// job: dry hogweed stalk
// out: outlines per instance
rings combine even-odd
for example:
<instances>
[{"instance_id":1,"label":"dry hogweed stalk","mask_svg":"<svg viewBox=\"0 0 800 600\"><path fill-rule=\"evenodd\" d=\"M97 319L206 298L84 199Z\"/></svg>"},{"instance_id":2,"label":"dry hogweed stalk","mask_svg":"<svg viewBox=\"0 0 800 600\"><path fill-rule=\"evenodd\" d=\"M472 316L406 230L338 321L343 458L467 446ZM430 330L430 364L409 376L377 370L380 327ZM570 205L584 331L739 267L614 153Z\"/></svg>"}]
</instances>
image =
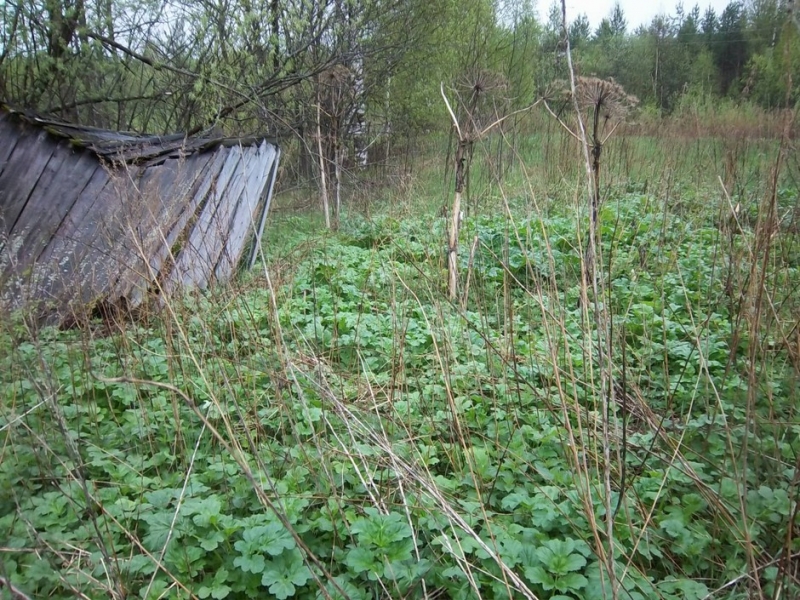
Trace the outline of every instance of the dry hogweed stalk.
<instances>
[{"instance_id":1,"label":"dry hogweed stalk","mask_svg":"<svg viewBox=\"0 0 800 600\"><path fill-rule=\"evenodd\" d=\"M592 157L593 185L594 191L593 206L596 210L599 201L599 179L602 149L616 129L639 104L638 98L626 92L623 87L612 78L602 79L595 77L575 77L575 99L588 125L587 131ZM560 96L571 103L572 99L569 82L558 82L551 97ZM574 137L580 141L581 137L567 125L550 108L546 102L545 107L569 132Z\"/></svg>"},{"instance_id":2,"label":"dry hogweed stalk","mask_svg":"<svg viewBox=\"0 0 800 600\"><path fill-rule=\"evenodd\" d=\"M602 116L605 121L619 123L638 105L639 101L636 97L627 93L622 86L612 78L602 79L595 77L576 77L576 96L580 107Z\"/></svg>"},{"instance_id":3,"label":"dry hogweed stalk","mask_svg":"<svg viewBox=\"0 0 800 600\"><path fill-rule=\"evenodd\" d=\"M479 136L485 127L503 116L507 112L509 100L508 95L508 81L500 75L484 69L472 69L456 83L455 90L459 99L459 105L462 112L461 121L467 124L464 129L471 130L467 133L473 137Z\"/></svg>"},{"instance_id":4,"label":"dry hogweed stalk","mask_svg":"<svg viewBox=\"0 0 800 600\"><path fill-rule=\"evenodd\" d=\"M457 145L454 159L455 185L450 225L448 229L448 280L449 298L455 301L457 294L457 256L462 196L466 184L474 144L513 115L529 110L539 102L508 114L507 81L500 76L484 70L475 70L465 75L454 90L458 99L457 113L450 104L443 83L440 87L441 94L452 122L453 131L457 134Z\"/></svg>"},{"instance_id":5,"label":"dry hogweed stalk","mask_svg":"<svg viewBox=\"0 0 800 600\"><path fill-rule=\"evenodd\" d=\"M587 122L591 124L590 132L592 145L601 147L606 142L616 129L639 104L638 98L626 92L623 87L612 78L602 79L595 77L577 77L575 84L575 94L578 105L588 118ZM571 100L571 93L567 82L559 82L559 86L561 93L567 100Z\"/></svg>"},{"instance_id":6,"label":"dry hogweed stalk","mask_svg":"<svg viewBox=\"0 0 800 600\"><path fill-rule=\"evenodd\" d=\"M599 182L602 147L626 117L640 102L635 96L627 94L622 86L612 78L605 80L594 77L579 77L576 79L575 92L578 107L588 112L591 124L592 165L594 194L593 207L596 211L600 201Z\"/></svg>"}]
</instances>

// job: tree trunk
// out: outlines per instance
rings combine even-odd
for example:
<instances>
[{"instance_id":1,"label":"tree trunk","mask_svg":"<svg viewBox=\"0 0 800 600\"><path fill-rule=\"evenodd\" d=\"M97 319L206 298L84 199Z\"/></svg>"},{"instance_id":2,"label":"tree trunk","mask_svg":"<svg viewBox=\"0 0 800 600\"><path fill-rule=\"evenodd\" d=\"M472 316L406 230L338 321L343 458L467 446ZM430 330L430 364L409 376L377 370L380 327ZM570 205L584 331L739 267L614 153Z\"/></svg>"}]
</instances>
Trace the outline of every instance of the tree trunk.
<instances>
[{"instance_id":1,"label":"tree trunk","mask_svg":"<svg viewBox=\"0 0 800 600\"><path fill-rule=\"evenodd\" d=\"M455 157L455 179L456 177L454 200L452 210L448 243L448 251L449 299L454 302L457 298L458 288L458 267L457 263L458 245L458 238L461 221L461 204L463 191L465 184L466 150L469 143L465 140L459 140L458 147Z\"/></svg>"},{"instance_id":2,"label":"tree trunk","mask_svg":"<svg viewBox=\"0 0 800 600\"><path fill-rule=\"evenodd\" d=\"M320 181L319 186L326 227L329 229L331 228L331 221L329 199L327 185L327 168L325 162L325 156L323 150L322 134L320 120L321 122L321 107L319 99L317 105L316 133L318 152L319 163Z\"/></svg>"},{"instance_id":3,"label":"tree trunk","mask_svg":"<svg viewBox=\"0 0 800 600\"><path fill-rule=\"evenodd\" d=\"M368 162L367 145L366 118L366 106L363 55L360 46L356 52L356 56L352 63L353 81L353 92L355 100L355 109L351 126L351 135L353 139L355 165L360 168L366 167Z\"/></svg>"},{"instance_id":4,"label":"tree trunk","mask_svg":"<svg viewBox=\"0 0 800 600\"><path fill-rule=\"evenodd\" d=\"M334 174L335 196L334 211L333 228L338 230L340 221L341 197L341 176L342 150L337 146L334 152Z\"/></svg>"},{"instance_id":5,"label":"tree trunk","mask_svg":"<svg viewBox=\"0 0 800 600\"><path fill-rule=\"evenodd\" d=\"M279 24L280 9L278 0L272 0L270 4L271 20L271 28L272 44L274 45L273 54L273 69L276 76L280 69L280 52L279 35L280 31Z\"/></svg>"}]
</instances>

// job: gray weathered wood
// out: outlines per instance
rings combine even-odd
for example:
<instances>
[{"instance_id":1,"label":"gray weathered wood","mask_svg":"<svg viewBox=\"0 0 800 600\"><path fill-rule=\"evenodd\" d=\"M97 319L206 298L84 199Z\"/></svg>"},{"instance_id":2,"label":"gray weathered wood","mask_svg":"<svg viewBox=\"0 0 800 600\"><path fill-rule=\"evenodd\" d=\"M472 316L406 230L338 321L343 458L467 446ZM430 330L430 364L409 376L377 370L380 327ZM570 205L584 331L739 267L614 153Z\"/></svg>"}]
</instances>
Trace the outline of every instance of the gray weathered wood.
<instances>
[{"instance_id":1,"label":"gray weathered wood","mask_svg":"<svg viewBox=\"0 0 800 600\"><path fill-rule=\"evenodd\" d=\"M225 199L218 212L215 221L215 233L210 239L211 252L209 254L209 259L214 266L211 274L213 282L225 281L224 275L217 277L217 269L223 259L228 241L227 237L231 229L236 212L242 200L244 190L247 184L248 177L251 172L256 161L256 149L250 148L242 148L243 158L241 165L228 187ZM223 265L222 272L227 274L227 268Z\"/></svg>"},{"instance_id":2,"label":"gray weathered wood","mask_svg":"<svg viewBox=\"0 0 800 600\"><path fill-rule=\"evenodd\" d=\"M97 165L96 160L84 152L75 153L70 149L63 152L56 151L38 181L24 210L20 215L10 235L13 238L21 240L17 251L5 270L0 275L0 279L8 275L13 263L18 271L34 273L32 267L37 263L42 252L54 234L64 217L71 209Z\"/></svg>"},{"instance_id":3,"label":"gray weathered wood","mask_svg":"<svg viewBox=\"0 0 800 600\"><path fill-rule=\"evenodd\" d=\"M193 196L204 177L204 173L213 157L211 152L188 157L184 160L172 159L160 167L149 167L148 172L156 171L155 176L140 186L140 194L144 212L140 220L143 224L145 234L140 242L132 251L136 257L136 269L128 271L128 288L118 286L112 295L127 296L135 303L139 301L143 293L154 286L154 282L159 279L164 258L168 255L171 247L168 237L174 232L176 220L194 203Z\"/></svg>"},{"instance_id":4,"label":"gray weathered wood","mask_svg":"<svg viewBox=\"0 0 800 600\"><path fill-rule=\"evenodd\" d=\"M164 293L171 294L182 282L182 276L180 270L180 264L186 265L190 259L192 252L183 253L186 247L190 242L190 236L204 209L207 202L212 194L212 186L216 185L219 173L228 157L228 152L223 149L217 149L210 153L212 157L196 189L192 191L191 202L187 204L185 210L181 213L167 236L167 243L162 250L164 256L161 260L166 261L166 265L160 272L161 283Z\"/></svg>"},{"instance_id":5,"label":"gray weathered wood","mask_svg":"<svg viewBox=\"0 0 800 600\"><path fill-rule=\"evenodd\" d=\"M181 285L203 288L207 286L214 267L211 257L215 243L214 239L216 222L220 206L224 204L229 183L242 162L242 152L237 148L232 148L228 153L219 175L210 190L210 196L204 206L191 232L187 243L176 262L176 270L181 276Z\"/></svg>"},{"instance_id":6,"label":"gray weathered wood","mask_svg":"<svg viewBox=\"0 0 800 600\"><path fill-rule=\"evenodd\" d=\"M258 226L248 265L249 270L253 268L257 259L263 240L263 234L271 203L272 196L277 176L278 168L281 152L281 148L277 147L270 170L269 180L265 192L260 216L258 222Z\"/></svg>"},{"instance_id":7,"label":"gray weathered wood","mask_svg":"<svg viewBox=\"0 0 800 600\"><path fill-rule=\"evenodd\" d=\"M4 185L0 187L0 237L9 236L14 226L41 174L51 157L55 147L45 132L40 132L34 136L25 136L19 140L13 152L7 161L4 171L8 176L4 178Z\"/></svg>"},{"instance_id":8,"label":"gray weathered wood","mask_svg":"<svg viewBox=\"0 0 800 600\"><path fill-rule=\"evenodd\" d=\"M238 141L226 138L170 136L138 136L66 125L0 106L0 311L28 307L51 323L65 320L73 310L83 312L99 302L137 306L152 292L171 294L186 285L202 287L228 279L235 271L250 237L260 237L269 204L279 151L262 137Z\"/></svg>"},{"instance_id":9,"label":"gray weathered wood","mask_svg":"<svg viewBox=\"0 0 800 600\"><path fill-rule=\"evenodd\" d=\"M225 249L215 270L215 276L218 280L225 281L231 276L244 250L248 233L254 233L259 214L259 205L263 203L262 193L265 188L275 154L275 149L264 142L254 155L249 172L243 173L247 179L241 193L239 203L228 230L227 241Z\"/></svg>"},{"instance_id":10,"label":"gray weathered wood","mask_svg":"<svg viewBox=\"0 0 800 600\"><path fill-rule=\"evenodd\" d=\"M4 144L0 144L0 175L1 177L11 155L15 150L18 143L21 138L19 133L22 126L10 120L6 114L0 112L0 140L4 140Z\"/></svg>"}]
</instances>

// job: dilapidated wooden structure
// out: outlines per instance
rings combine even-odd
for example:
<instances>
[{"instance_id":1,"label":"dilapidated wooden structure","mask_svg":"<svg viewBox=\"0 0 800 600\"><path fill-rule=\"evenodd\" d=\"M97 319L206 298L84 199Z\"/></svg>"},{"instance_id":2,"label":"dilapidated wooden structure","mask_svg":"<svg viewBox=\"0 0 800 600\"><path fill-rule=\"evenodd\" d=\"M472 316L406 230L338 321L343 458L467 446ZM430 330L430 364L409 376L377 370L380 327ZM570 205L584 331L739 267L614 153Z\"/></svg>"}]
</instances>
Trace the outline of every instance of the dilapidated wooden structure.
<instances>
[{"instance_id":1,"label":"dilapidated wooden structure","mask_svg":"<svg viewBox=\"0 0 800 600\"><path fill-rule=\"evenodd\" d=\"M80 127L49 120L4 106L0 112L0 312L20 308L31 309L47 321L58 322L98 305L136 307L149 297L166 295L186 286L201 288L228 280L244 259L253 266L269 208L280 153L278 147L263 137L233 139L211 134L199 135L144 136Z\"/></svg>"}]
</instances>

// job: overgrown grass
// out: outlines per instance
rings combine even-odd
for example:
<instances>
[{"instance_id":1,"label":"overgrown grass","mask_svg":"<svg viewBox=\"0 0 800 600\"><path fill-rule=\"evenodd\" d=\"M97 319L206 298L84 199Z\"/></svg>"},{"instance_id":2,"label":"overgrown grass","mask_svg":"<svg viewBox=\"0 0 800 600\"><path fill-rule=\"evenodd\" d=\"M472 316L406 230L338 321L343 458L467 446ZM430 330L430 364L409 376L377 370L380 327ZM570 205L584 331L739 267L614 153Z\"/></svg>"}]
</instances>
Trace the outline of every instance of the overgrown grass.
<instances>
[{"instance_id":1,"label":"overgrown grass","mask_svg":"<svg viewBox=\"0 0 800 600\"><path fill-rule=\"evenodd\" d=\"M582 300L581 269L587 222L568 161L543 167L531 152L520 150L501 179L490 145L476 153L472 208L464 226L460 256L463 300L446 301L445 219L436 215L442 172L413 170L399 202L368 219L352 212L336 235L301 215L278 217L268 232L265 262L233 287L188 295L138 323L103 323L81 331L29 330L22 320L5 324L1 341L0 578L34 598L611 598L605 565L603 461L595 334ZM676 144L668 165L652 165L660 140L621 140L600 216L606 302L612 316L614 557L621 599L790 598L798 595L798 190L782 180L769 254L764 251L758 204L769 187L763 175L773 146L749 147L727 181L725 156L734 146L709 156L702 183ZM756 307L753 280L763 266L765 302ZM716 175L725 181L749 182L724 193Z\"/></svg>"}]
</instances>

